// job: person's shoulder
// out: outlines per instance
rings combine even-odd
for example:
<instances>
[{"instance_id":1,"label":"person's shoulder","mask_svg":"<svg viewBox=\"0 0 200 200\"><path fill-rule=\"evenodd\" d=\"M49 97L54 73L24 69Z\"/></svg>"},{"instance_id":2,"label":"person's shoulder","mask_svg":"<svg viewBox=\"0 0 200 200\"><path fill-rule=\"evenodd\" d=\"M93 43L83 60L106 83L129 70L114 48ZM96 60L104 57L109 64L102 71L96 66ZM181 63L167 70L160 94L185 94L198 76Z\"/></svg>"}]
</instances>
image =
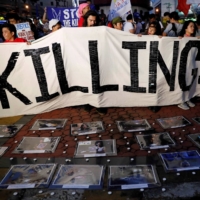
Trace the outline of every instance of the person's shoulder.
<instances>
[{"instance_id":1,"label":"person's shoulder","mask_svg":"<svg viewBox=\"0 0 200 200\"><path fill-rule=\"evenodd\" d=\"M21 38L17 38L13 41L16 42L27 42L25 39Z\"/></svg>"}]
</instances>

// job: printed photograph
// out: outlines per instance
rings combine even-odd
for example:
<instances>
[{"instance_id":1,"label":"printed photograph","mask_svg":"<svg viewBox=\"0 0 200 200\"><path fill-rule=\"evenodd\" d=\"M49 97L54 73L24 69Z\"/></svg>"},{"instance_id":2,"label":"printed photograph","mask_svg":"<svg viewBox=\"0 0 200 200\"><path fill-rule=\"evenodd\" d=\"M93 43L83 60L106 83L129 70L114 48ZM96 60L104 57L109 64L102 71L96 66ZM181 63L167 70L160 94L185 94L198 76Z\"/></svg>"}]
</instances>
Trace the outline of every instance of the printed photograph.
<instances>
[{"instance_id":1,"label":"printed photograph","mask_svg":"<svg viewBox=\"0 0 200 200\"><path fill-rule=\"evenodd\" d=\"M200 133L195 133L197 134L192 134L188 135L188 137L196 146L200 148Z\"/></svg>"},{"instance_id":2,"label":"printed photograph","mask_svg":"<svg viewBox=\"0 0 200 200\"><path fill-rule=\"evenodd\" d=\"M59 142L60 138L61 137L23 137L22 141L21 142L18 146L14 151L13 153L49 153L54 152Z\"/></svg>"},{"instance_id":3,"label":"printed photograph","mask_svg":"<svg viewBox=\"0 0 200 200\"><path fill-rule=\"evenodd\" d=\"M142 131L146 131L151 129L151 127L147 120L145 119L141 119L143 120L138 120L122 121L117 121L117 125L120 132L133 132Z\"/></svg>"},{"instance_id":4,"label":"printed photograph","mask_svg":"<svg viewBox=\"0 0 200 200\"><path fill-rule=\"evenodd\" d=\"M172 139L169 134L170 133L165 132L163 133L158 133L142 135L137 135L136 137L141 148L142 149L155 149L166 148L172 145L175 145L174 141Z\"/></svg>"},{"instance_id":5,"label":"printed photograph","mask_svg":"<svg viewBox=\"0 0 200 200\"><path fill-rule=\"evenodd\" d=\"M192 118L196 123L200 124L200 117L194 117L196 118Z\"/></svg>"},{"instance_id":6,"label":"printed photograph","mask_svg":"<svg viewBox=\"0 0 200 200\"><path fill-rule=\"evenodd\" d=\"M63 129L67 120L68 119L38 119L34 124L30 130L48 130Z\"/></svg>"},{"instance_id":7,"label":"printed photograph","mask_svg":"<svg viewBox=\"0 0 200 200\"><path fill-rule=\"evenodd\" d=\"M182 116L178 116L174 117L168 118L163 118L157 119L157 120L162 127L162 128L166 129L173 128L177 128L186 126L191 124L191 122L187 120L187 119Z\"/></svg>"},{"instance_id":8,"label":"printed photograph","mask_svg":"<svg viewBox=\"0 0 200 200\"><path fill-rule=\"evenodd\" d=\"M171 153L161 153L160 156L163 162L164 166L167 171L180 171L195 170L200 169L200 156L198 152L194 150L192 151L175 152Z\"/></svg>"},{"instance_id":9,"label":"printed photograph","mask_svg":"<svg viewBox=\"0 0 200 200\"><path fill-rule=\"evenodd\" d=\"M51 179L56 167L56 164L33 164L29 165L15 165L10 168L8 172L3 179L0 184L0 187L3 188L12 189L31 188L48 187L49 183L50 183Z\"/></svg>"},{"instance_id":10,"label":"printed photograph","mask_svg":"<svg viewBox=\"0 0 200 200\"><path fill-rule=\"evenodd\" d=\"M104 130L103 124L102 121L98 121L94 122L88 122L73 124L71 124L71 134L72 136L85 135L90 134L103 132Z\"/></svg>"},{"instance_id":11,"label":"printed photograph","mask_svg":"<svg viewBox=\"0 0 200 200\"><path fill-rule=\"evenodd\" d=\"M102 186L102 182L104 166L94 165L61 165L56 176L50 187L51 188L94 188L98 187L101 188Z\"/></svg>"},{"instance_id":12,"label":"printed photograph","mask_svg":"<svg viewBox=\"0 0 200 200\"><path fill-rule=\"evenodd\" d=\"M93 157L104 156L111 155L109 156L115 155L117 154L116 145L116 144L115 140L109 139L111 140L98 140L84 141L78 142L77 147L75 154L75 157Z\"/></svg>"},{"instance_id":13,"label":"printed photograph","mask_svg":"<svg viewBox=\"0 0 200 200\"><path fill-rule=\"evenodd\" d=\"M0 125L0 137L12 137L22 128L24 124L15 124L11 125Z\"/></svg>"},{"instance_id":14,"label":"printed photograph","mask_svg":"<svg viewBox=\"0 0 200 200\"><path fill-rule=\"evenodd\" d=\"M141 165L129 166L125 166L121 165L123 166L109 166L109 187L112 188L131 189L142 188L146 188L159 185L159 181L157 180L153 166L149 165Z\"/></svg>"},{"instance_id":15,"label":"printed photograph","mask_svg":"<svg viewBox=\"0 0 200 200\"><path fill-rule=\"evenodd\" d=\"M9 147L0 147L0 156L2 156L8 148Z\"/></svg>"}]
</instances>

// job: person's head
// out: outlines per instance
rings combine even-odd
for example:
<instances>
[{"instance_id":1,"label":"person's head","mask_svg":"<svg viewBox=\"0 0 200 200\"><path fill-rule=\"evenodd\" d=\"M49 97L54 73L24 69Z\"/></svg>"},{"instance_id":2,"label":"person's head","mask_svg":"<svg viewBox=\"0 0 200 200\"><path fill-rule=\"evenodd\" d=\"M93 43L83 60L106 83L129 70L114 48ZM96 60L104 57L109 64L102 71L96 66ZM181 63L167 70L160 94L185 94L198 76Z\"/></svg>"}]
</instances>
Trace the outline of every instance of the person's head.
<instances>
[{"instance_id":1,"label":"person's head","mask_svg":"<svg viewBox=\"0 0 200 200\"><path fill-rule=\"evenodd\" d=\"M95 146L99 147L103 147L104 146L102 141L96 141L95 144Z\"/></svg>"},{"instance_id":2,"label":"person's head","mask_svg":"<svg viewBox=\"0 0 200 200\"><path fill-rule=\"evenodd\" d=\"M150 14L149 17L149 23L151 23L155 21L156 21L156 15L154 14Z\"/></svg>"},{"instance_id":3,"label":"person's head","mask_svg":"<svg viewBox=\"0 0 200 200\"><path fill-rule=\"evenodd\" d=\"M83 3L79 5L78 14L79 18L85 15L90 9L90 7L88 3Z\"/></svg>"},{"instance_id":4,"label":"person's head","mask_svg":"<svg viewBox=\"0 0 200 200\"><path fill-rule=\"evenodd\" d=\"M133 15L131 14L129 14L126 18L127 21L129 22L133 22Z\"/></svg>"},{"instance_id":5,"label":"person's head","mask_svg":"<svg viewBox=\"0 0 200 200\"><path fill-rule=\"evenodd\" d=\"M89 10L84 16L83 28L84 27L88 27L97 26L99 21L98 19L98 15L95 11L91 10Z\"/></svg>"},{"instance_id":6,"label":"person's head","mask_svg":"<svg viewBox=\"0 0 200 200\"><path fill-rule=\"evenodd\" d=\"M171 12L169 16L170 18L170 22L173 23L178 22L179 18L179 16L177 12L175 11L173 12Z\"/></svg>"},{"instance_id":7,"label":"person's head","mask_svg":"<svg viewBox=\"0 0 200 200\"><path fill-rule=\"evenodd\" d=\"M156 35L157 27L156 28L156 23L153 22L149 24L148 33L148 35Z\"/></svg>"},{"instance_id":8,"label":"person's head","mask_svg":"<svg viewBox=\"0 0 200 200\"><path fill-rule=\"evenodd\" d=\"M14 13L10 13L8 14L7 15L7 19L10 25L11 24L15 24L19 23L20 18L19 18L18 14Z\"/></svg>"},{"instance_id":9,"label":"person's head","mask_svg":"<svg viewBox=\"0 0 200 200\"><path fill-rule=\"evenodd\" d=\"M197 30L197 26L196 26L195 22L194 22L190 20L189 21L185 21L185 23L183 25L182 29L180 33L180 36L184 37L184 35L190 36L193 37L196 35Z\"/></svg>"},{"instance_id":10,"label":"person's head","mask_svg":"<svg viewBox=\"0 0 200 200\"><path fill-rule=\"evenodd\" d=\"M91 5L91 0L88 0L85 2L89 5Z\"/></svg>"},{"instance_id":11,"label":"person's head","mask_svg":"<svg viewBox=\"0 0 200 200\"><path fill-rule=\"evenodd\" d=\"M169 12L165 12L164 15L164 17L169 17L170 15L170 13Z\"/></svg>"},{"instance_id":12,"label":"person's head","mask_svg":"<svg viewBox=\"0 0 200 200\"><path fill-rule=\"evenodd\" d=\"M4 24L2 27L2 34L5 40L9 41L13 41L17 36L17 32L15 26L16 25L10 24Z\"/></svg>"},{"instance_id":13,"label":"person's head","mask_svg":"<svg viewBox=\"0 0 200 200\"><path fill-rule=\"evenodd\" d=\"M122 30L123 26L124 19L123 21L122 18L118 16L119 17L115 17L112 21L112 24L114 28L114 29L121 30Z\"/></svg>"},{"instance_id":14,"label":"person's head","mask_svg":"<svg viewBox=\"0 0 200 200\"><path fill-rule=\"evenodd\" d=\"M60 21L56 19L53 19L49 21L49 29L53 31L51 32L54 32L60 29L61 27L61 22Z\"/></svg>"},{"instance_id":15,"label":"person's head","mask_svg":"<svg viewBox=\"0 0 200 200\"><path fill-rule=\"evenodd\" d=\"M35 18L34 16L33 21L36 26L39 22L39 19L36 17Z\"/></svg>"}]
</instances>

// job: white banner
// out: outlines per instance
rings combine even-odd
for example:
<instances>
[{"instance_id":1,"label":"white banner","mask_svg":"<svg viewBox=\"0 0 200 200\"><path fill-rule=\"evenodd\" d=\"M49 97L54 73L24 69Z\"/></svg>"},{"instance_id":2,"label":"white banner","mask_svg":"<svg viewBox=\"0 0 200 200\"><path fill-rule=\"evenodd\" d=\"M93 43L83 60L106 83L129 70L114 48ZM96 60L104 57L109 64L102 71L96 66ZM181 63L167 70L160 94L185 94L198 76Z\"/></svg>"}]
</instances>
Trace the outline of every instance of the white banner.
<instances>
[{"instance_id":1,"label":"white banner","mask_svg":"<svg viewBox=\"0 0 200 200\"><path fill-rule=\"evenodd\" d=\"M177 104L183 102L200 93L199 78L200 56L200 41L195 38L183 38L181 39L168 37L158 38L158 36L138 36L106 27L93 27L89 28L63 28L58 31L36 41L31 46L24 43L4 43L0 44L1 65L0 66L0 117L13 116L25 114L35 114L45 112L64 107L87 104L97 107L112 107L159 106Z\"/></svg>"},{"instance_id":2,"label":"white banner","mask_svg":"<svg viewBox=\"0 0 200 200\"><path fill-rule=\"evenodd\" d=\"M112 19L118 16L122 17L124 20L127 15L128 12L129 14L130 10L132 14L132 10L130 0L112 0L109 13L109 21L112 21Z\"/></svg>"}]
</instances>

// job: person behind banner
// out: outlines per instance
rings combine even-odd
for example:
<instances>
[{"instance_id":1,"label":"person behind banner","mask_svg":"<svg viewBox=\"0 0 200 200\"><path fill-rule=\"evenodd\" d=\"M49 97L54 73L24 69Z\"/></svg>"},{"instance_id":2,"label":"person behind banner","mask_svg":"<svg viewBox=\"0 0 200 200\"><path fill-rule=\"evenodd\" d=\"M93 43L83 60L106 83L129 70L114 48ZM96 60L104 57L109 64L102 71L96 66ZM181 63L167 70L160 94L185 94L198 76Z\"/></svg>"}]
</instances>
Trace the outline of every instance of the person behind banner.
<instances>
[{"instance_id":1,"label":"person behind banner","mask_svg":"<svg viewBox=\"0 0 200 200\"><path fill-rule=\"evenodd\" d=\"M180 32L179 36L182 37L195 37L196 35L196 33L198 29L195 23L196 22L194 22L190 20L189 21L185 21L185 23L184 23L181 31ZM178 105L178 107L184 110L189 110L191 106L192 107L195 107L195 104L189 100L186 102L184 102Z\"/></svg>"},{"instance_id":2,"label":"person behind banner","mask_svg":"<svg viewBox=\"0 0 200 200\"><path fill-rule=\"evenodd\" d=\"M133 15L131 14L129 14L126 18L127 21L125 22L123 27L123 31L128 32L134 34L135 32L135 27L133 23L134 23L133 19Z\"/></svg>"},{"instance_id":3,"label":"person behind banner","mask_svg":"<svg viewBox=\"0 0 200 200\"><path fill-rule=\"evenodd\" d=\"M83 27L84 17L84 16L90 9L90 8L89 4L85 3L81 3L83 4L80 4L78 11L78 16L79 18L78 23L78 27Z\"/></svg>"},{"instance_id":4,"label":"person behind banner","mask_svg":"<svg viewBox=\"0 0 200 200\"><path fill-rule=\"evenodd\" d=\"M149 14L149 23L147 24L145 30L146 28L146 33L147 33L149 26L149 24L153 23L152 22L156 23L157 30L157 34L159 35L163 34L162 33L161 29L163 28L162 23L157 21L156 19L156 15L155 14L151 14L150 16Z\"/></svg>"},{"instance_id":5,"label":"person behind banner","mask_svg":"<svg viewBox=\"0 0 200 200\"><path fill-rule=\"evenodd\" d=\"M170 22L167 26L165 30L164 30L162 35L165 36L174 37L178 37L181 30L183 26L183 25L179 23L179 16L177 12L171 12L169 18L170 16Z\"/></svg>"},{"instance_id":6,"label":"person behind banner","mask_svg":"<svg viewBox=\"0 0 200 200\"><path fill-rule=\"evenodd\" d=\"M6 19L7 17L7 19L9 23L9 24L13 24L14 25L20 23L20 19L17 13L8 13Z\"/></svg>"},{"instance_id":7,"label":"person behind banner","mask_svg":"<svg viewBox=\"0 0 200 200\"><path fill-rule=\"evenodd\" d=\"M50 28L51 32L54 32L60 29L61 29L62 25L61 27L61 22L60 21L56 19L53 19L49 21L49 30Z\"/></svg>"},{"instance_id":8,"label":"person behind banner","mask_svg":"<svg viewBox=\"0 0 200 200\"><path fill-rule=\"evenodd\" d=\"M121 32L123 28L123 24L124 20L120 17L118 17L120 16L116 17L112 20L112 24L114 28L114 29L121 30Z\"/></svg>"},{"instance_id":9,"label":"person behind banner","mask_svg":"<svg viewBox=\"0 0 200 200\"><path fill-rule=\"evenodd\" d=\"M87 27L98 26L99 21L99 17L97 13L95 11L91 10L89 10L84 16L84 18L83 27Z\"/></svg>"},{"instance_id":10,"label":"person behind banner","mask_svg":"<svg viewBox=\"0 0 200 200\"><path fill-rule=\"evenodd\" d=\"M15 25L11 24L4 24L2 27L2 33L5 40L4 42L27 42L26 40L22 38L18 38L17 35L17 33Z\"/></svg>"}]
</instances>

